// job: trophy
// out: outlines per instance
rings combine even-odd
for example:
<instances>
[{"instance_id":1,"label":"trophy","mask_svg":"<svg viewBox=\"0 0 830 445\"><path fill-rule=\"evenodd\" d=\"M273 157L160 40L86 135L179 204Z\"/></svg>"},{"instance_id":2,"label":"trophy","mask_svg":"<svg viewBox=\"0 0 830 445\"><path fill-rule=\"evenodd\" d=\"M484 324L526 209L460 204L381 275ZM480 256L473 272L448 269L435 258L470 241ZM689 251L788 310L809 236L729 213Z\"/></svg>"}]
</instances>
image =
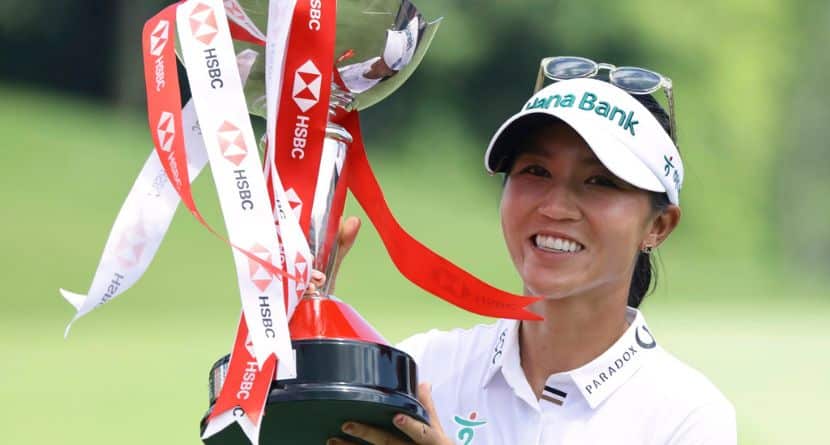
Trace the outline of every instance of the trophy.
<instances>
[{"instance_id":1,"label":"trophy","mask_svg":"<svg viewBox=\"0 0 830 445\"><path fill-rule=\"evenodd\" d=\"M206 229L232 247L243 312L232 353L218 361L210 371L210 406L201 423L202 440L208 445L263 444L315 444L340 434L341 423L351 419L400 435L391 420L399 412L428 423L425 411L416 398L416 366L410 356L390 346L360 315L345 303L329 295L336 255L338 230L348 186L373 223L398 270L413 283L459 307L481 315L522 319L539 319L525 308L538 298L528 298L496 289L446 260L407 234L391 214L369 165L362 142L357 111L373 105L398 89L419 65L437 29L438 22L427 22L409 0L183 0L169 5L146 22L142 33L145 84L153 149L117 215L87 294L78 294L61 288L61 295L78 310L70 324L131 288L147 271L181 202ZM199 213L189 183L209 164L226 225L227 236L220 235ZM266 118L265 170L258 156L250 113ZM309 266L325 273L329 280L316 295L305 295ZM176 63L177 53L186 70L192 97L182 106Z\"/></svg>"},{"instance_id":2,"label":"trophy","mask_svg":"<svg viewBox=\"0 0 830 445\"><path fill-rule=\"evenodd\" d=\"M261 444L323 444L329 437L342 436L340 426L347 420L359 421L404 437L392 423L394 414L404 413L425 422L429 420L424 409L416 399L416 365L409 355L392 347L349 305L329 295L337 249L337 236L345 199L345 181L340 180L353 136L345 128L330 120L327 125L312 203L307 239L314 259L313 268L327 274L326 284L313 296L306 296L299 301L289 325L293 347L296 353L297 378L276 380L272 383L262 419L259 439ZM409 0L339 0L334 65L339 82L333 83L328 101L330 117L371 106L396 90L412 73L423 57L436 31L438 22L428 23ZM262 63L252 68L245 91L250 113L265 116L266 112L262 105L264 68ZM210 408L201 423L202 434L227 375L230 356L225 356L211 367L209 383ZM203 440L208 445L242 445L250 442L238 424L232 423L223 430ZM243 0L238 3L246 17L262 30L267 26L266 8L257 0ZM257 51L256 45L242 45Z\"/></svg>"}]
</instances>

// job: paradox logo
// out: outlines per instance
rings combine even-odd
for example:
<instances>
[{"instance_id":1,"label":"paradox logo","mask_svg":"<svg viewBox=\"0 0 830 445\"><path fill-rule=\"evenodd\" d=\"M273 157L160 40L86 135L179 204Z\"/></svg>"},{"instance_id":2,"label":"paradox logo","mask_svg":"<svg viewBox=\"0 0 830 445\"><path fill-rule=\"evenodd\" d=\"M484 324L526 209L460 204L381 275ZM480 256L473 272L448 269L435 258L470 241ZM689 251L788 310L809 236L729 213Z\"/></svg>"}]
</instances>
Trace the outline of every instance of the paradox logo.
<instances>
[{"instance_id":1,"label":"paradox logo","mask_svg":"<svg viewBox=\"0 0 830 445\"><path fill-rule=\"evenodd\" d=\"M274 279L270 272L264 268L261 264L249 258L249 272L250 278L254 285L263 293L270 286ZM272 256L271 252L260 244L255 244L249 251L266 262L271 263L272 261Z\"/></svg>"},{"instance_id":2,"label":"paradox logo","mask_svg":"<svg viewBox=\"0 0 830 445\"><path fill-rule=\"evenodd\" d=\"M150 52L152 56L160 57L169 39L169 22L166 20L161 20L151 33L150 40Z\"/></svg>"},{"instance_id":3,"label":"paradox logo","mask_svg":"<svg viewBox=\"0 0 830 445\"><path fill-rule=\"evenodd\" d=\"M248 151L240 129L229 121L224 121L218 130L218 140L222 154L228 160L237 166L239 166L246 156Z\"/></svg>"},{"instance_id":4,"label":"paradox logo","mask_svg":"<svg viewBox=\"0 0 830 445\"><path fill-rule=\"evenodd\" d=\"M193 37L201 42L205 45L210 45L213 41L214 37L218 34L217 22L215 14L211 7L203 3L199 3L192 11L190 17L190 24Z\"/></svg>"},{"instance_id":5,"label":"paradox logo","mask_svg":"<svg viewBox=\"0 0 830 445\"><path fill-rule=\"evenodd\" d=\"M303 202L302 201L295 190L293 188L289 188L286 192L286 196L288 200L288 204L295 216L298 220L301 218Z\"/></svg>"},{"instance_id":6,"label":"paradox logo","mask_svg":"<svg viewBox=\"0 0 830 445\"><path fill-rule=\"evenodd\" d=\"M174 115L166 110L161 113L157 127L157 134L160 145L160 149L166 152L170 152L172 148L172 145L176 135L175 126Z\"/></svg>"},{"instance_id":7,"label":"paradox logo","mask_svg":"<svg viewBox=\"0 0 830 445\"><path fill-rule=\"evenodd\" d=\"M292 96L295 102L302 112L306 112L312 107L318 103L320 94L322 80L320 71L310 59L296 70L294 79Z\"/></svg>"},{"instance_id":8,"label":"paradox logo","mask_svg":"<svg viewBox=\"0 0 830 445\"><path fill-rule=\"evenodd\" d=\"M656 345L656 341L646 326L638 326L635 331L635 339L639 346L644 349L653 349ZM644 341L640 335L640 329L642 329L647 335L648 342Z\"/></svg>"}]
</instances>

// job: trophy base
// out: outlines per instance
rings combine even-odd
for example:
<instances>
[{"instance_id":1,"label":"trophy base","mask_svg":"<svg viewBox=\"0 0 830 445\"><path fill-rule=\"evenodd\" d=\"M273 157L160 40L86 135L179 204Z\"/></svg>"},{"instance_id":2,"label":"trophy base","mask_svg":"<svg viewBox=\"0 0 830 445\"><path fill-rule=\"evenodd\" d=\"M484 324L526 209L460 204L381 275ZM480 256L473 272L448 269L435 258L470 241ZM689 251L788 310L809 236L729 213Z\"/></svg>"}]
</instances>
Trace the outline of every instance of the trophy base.
<instances>
[{"instance_id":1,"label":"trophy base","mask_svg":"<svg viewBox=\"0 0 830 445\"><path fill-rule=\"evenodd\" d=\"M266 404L260 432L260 445L293 444L325 444L328 438L339 437L358 443L365 443L342 434L341 427L345 421L355 421L387 431L405 440L407 438L391 423L395 414L402 413L428 423L426 412L415 397L416 378L414 361L405 353L389 346L361 341L336 339L314 339L293 341L297 357L297 379L275 381ZM249 441L238 425L235 423L203 442L207 445L248 445ZM202 433L206 426L207 414L201 424ZM227 365L227 361L220 361L217 366Z\"/></svg>"}]
</instances>

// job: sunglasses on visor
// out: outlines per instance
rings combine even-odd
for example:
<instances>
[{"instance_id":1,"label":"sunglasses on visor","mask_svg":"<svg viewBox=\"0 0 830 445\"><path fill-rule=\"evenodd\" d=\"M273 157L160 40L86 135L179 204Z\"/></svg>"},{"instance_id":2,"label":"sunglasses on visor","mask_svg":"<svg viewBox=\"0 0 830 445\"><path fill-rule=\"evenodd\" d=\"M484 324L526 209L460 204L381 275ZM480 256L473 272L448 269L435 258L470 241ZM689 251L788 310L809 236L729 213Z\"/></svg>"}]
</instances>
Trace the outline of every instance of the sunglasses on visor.
<instances>
[{"instance_id":1,"label":"sunglasses on visor","mask_svg":"<svg viewBox=\"0 0 830 445\"><path fill-rule=\"evenodd\" d=\"M545 78L556 81L580 78L587 78L596 77L601 70L608 70L608 82L634 95L641 95L650 94L662 88L666 96L670 125L670 136L677 145L677 133L674 108L674 103L671 79L660 74L643 68L627 66L619 67L605 63L598 63L587 58L571 56L559 56L542 58L534 90L534 94L542 88Z\"/></svg>"}]
</instances>

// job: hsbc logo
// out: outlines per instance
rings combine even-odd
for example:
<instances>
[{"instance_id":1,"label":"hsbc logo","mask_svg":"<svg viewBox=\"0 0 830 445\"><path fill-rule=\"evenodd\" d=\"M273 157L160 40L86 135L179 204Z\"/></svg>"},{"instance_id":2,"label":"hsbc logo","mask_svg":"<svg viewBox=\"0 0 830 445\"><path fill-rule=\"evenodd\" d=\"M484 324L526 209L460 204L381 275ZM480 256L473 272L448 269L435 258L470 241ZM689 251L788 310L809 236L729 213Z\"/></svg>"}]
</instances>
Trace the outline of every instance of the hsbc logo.
<instances>
[{"instance_id":1,"label":"hsbc logo","mask_svg":"<svg viewBox=\"0 0 830 445\"><path fill-rule=\"evenodd\" d=\"M249 275L252 282L262 293L270 286L274 279L270 272L259 263L254 260L249 258ZM260 244L255 244L249 251L257 257L268 263L272 263L272 256L271 252Z\"/></svg>"},{"instance_id":2,"label":"hsbc logo","mask_svg":"<svg viewBox=\"0 0 830 445\"><path fill-rule=\"evenodd\" d=\"M296 280L296 292L298 298L302 298L305 292L306 288L306 284L309 280L308 276L309 272L308 264L305 258L298 252L296 257L295 262L294 272Z\"/></svg>"},{"instance_id":3,"label":"hsbc logo","mask_svg":"<svg viewBox=\"0 0 830 445\"><path fill-rule=\"evenodd\" d=\"M169 22L166 20L161 20L150 34L150 52L152 56L160 57L169 39Z\"/></svg>"},{"instance_id":4,"label":"hsbc logo","mask_svg":"<svg viewBox=\"0 0 830 445\"><path fill-rule=\"evenodd\" d=\"M298 220L301 218L303 202L302 201L295 190L293 188L289 188L286 192L286 197L288 201L288 204L294 215Z\"/></svg>"},{"instance_id":5,"label":"hsbc logo","mask_svg":"<svg viewBox=\"0 0 830 445\"><path fill-rule=\"evenodd\" d=\"M245 344L244 345L248 353L252 358L256 356L254 347L253 342L249 334L246 338Z\"/></svg>"},{"instance_id":6,"label":"hsbc logo","mask_svg":"<svg viewBox=\"0 0 830 445\"><path fill-rule=\"evenodd\" d=\"M175 126L174 115L167 111L162 111L157 127L157 135L161 150L167 152L171 151L173 142L175 139Z\"/></svg>"},{"instance_id":7,"label":"hsbc logo","mask_svg":"<svg viewBox=\"0 0 830 445\"><path fill-rule=\"evenodd\" d=\"M215 13L211 7L203 3L199 3L193 10L189 18L191 30L193 37L205 45L210 45L213 41L214 37L218 34L218 28Z\"/></svg>"},{"instance_id":8,"label":"hsbc logo","mask_svg":"<svg viewBox=\"0 0 830 445\"><path fill-rule=\"evenodd\" d=\"M154 70L156 91L159 92L166 86L165 77L165 70L163 52L169 39L169 22L165 20L161 20L150 34L150 54L156 57L154 64Z\"/></svg>"},{"instance_id":9,"label":"hsbc logo","mask_svg":"<svg viewBox=\"0 0 830 445\"><path fill-rule=\"evenodd\" d=\"M246 157L248 151L241 130L236 126L228 121L224 121L218 130L217 134L221 152L224 157L238 167Z\"/></svg>"},{"instance_id":10,"label":"hsbc logo","mask_svg":"<svg viewBox=\"0 0 830 445\"><path fill-rule=\"evenodd\" d=\"M306 112L312 107L318 103L321 89L322 78L319 70L310 59L296 70L294 78L292 96L295 102L302 112Z\"/></svg>"},{"instance_id":11,"label":"hsbc logo","mask_svg":"<svg viewBox=\"0 0 830 445\"><path fill-rule=\"evenodd\" d=\"M121 266L128 269L137 265L140 261L145 248L147 238L145 230L140 220L135 225L124 231L115 249L116 253L116 258Z\"/></svg>"},{"instance_id":12,"label":"hsbc logo","mask_svg":"<svg viewBox=\"0 0 830 445\"><path fill-rule=\"evenodd\" d=\"M224 0L223 3L226 13L232 18L238 20L246 20L247 18L246 14L242 10L240 6L236 0Z\"/></svg>"}]
</instances>

